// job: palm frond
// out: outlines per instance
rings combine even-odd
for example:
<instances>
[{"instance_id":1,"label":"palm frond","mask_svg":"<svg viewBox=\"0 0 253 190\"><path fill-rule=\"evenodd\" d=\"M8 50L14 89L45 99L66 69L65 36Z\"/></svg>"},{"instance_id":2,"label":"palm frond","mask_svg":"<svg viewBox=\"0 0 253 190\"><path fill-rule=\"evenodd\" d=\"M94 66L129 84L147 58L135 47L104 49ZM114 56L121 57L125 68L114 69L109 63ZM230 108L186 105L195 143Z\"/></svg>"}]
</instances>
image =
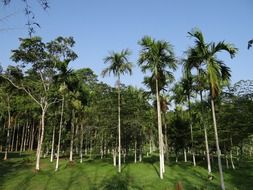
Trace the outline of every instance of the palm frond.
<instances>
[{"instance_id":1,"label":"palm frond","mask_svg":"<svg viewBox=\"0 0 253 190\"><path fill-rule=\"evenodd\" d=\"M232 59L234 57L238 50L233 44L227 43L224 41L222 41L217 44L217 45L214 43L211 44L211 54L214 55L216 53L221 51L225 51L229 53Z\"/></svg>"}]
</instances>

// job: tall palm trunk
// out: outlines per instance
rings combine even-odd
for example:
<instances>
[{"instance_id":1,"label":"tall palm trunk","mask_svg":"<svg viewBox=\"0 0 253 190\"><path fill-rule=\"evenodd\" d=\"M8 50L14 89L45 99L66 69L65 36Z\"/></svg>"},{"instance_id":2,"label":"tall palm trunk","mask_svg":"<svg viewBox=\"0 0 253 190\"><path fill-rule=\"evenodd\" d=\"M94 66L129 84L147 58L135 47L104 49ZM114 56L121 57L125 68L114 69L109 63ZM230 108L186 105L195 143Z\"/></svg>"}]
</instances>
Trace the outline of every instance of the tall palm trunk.
<instances>
[{"instance_id":1,"label":"tall palm trunk","mask_svg":"<svg viewBox=\"0 0 253 190\"><path fill-rule=\"evenodd\" d=\"M54 124L53 131L52 139L51 150L51 155L50 162L53 162L54 152L54 148L55 134L55 126Z\"/></svg>"},{"instance_id":2,"label":"tall palm trunk","mask_svg":"<svg viewBox=\"0 0 253 190\"><path fill-rule=\"evenodd\" d=\"M193 165L196 166L195 152L193 138L193 132L192 121L191 106L190 100L190 96L189 93L187 98L188 100L189 118L190 116L190 128L191 138L192 152Z\"/></svg>"},{"instance_id":3,"label":"tall palm trunk","mask_svg":"<svg viewBox=\"0 0 253 190\"><path fill-rule=\"evenodd\" d=\"M163 147L162 130L162 124L161 115L160 100L160 96L158 88L158 82L157 78L155 79L156 85L156 91L157 107L158 124L158 130L159 146L159 150L160 166L160 178L163 179L164 167L164 162Z\"/></svg>"},{"instance_id":4,"label":"tall palm trunk","mask_svg":"<svg viewBox=\"0 0 253 190\"><path fill-rule=\"evenodd\" d=\"M64 102L64 95L63 97L61 107L60 123L59 130L58 144L57 147L57 155L56 164L55 171L57 171L59 166L59 160L60 148L61 138L61 134L63 119Z\"/></svg>"},{"instance_id":5,"label":"tall palm trunk","mask_svg":"<svg viewBox=\"0 0 253 190\"><path fill-rule=\"evenodd\" d=\"M81 123L81 133L80 146L80 163L84 162L83 161L83 123Z\"/></svg>"},{"instance_id":6,"label":"tall palm trunk","mask_svg":"<svg viewBox=\"0 0 253 190\"><path fill-rule=\"evenodd\" d=\"M207 158L208 172L209 176L211 173L211 166L210 157L209 148L208 141L207 130L203 117L204 110L203 107L203 102L202 91L200 92L201 106L201 122L204 127L204 134L205 140L206 154Z\"/></svg>"},{"instance_id":7,"label":"tall palm trunk","mask_svg":"<svg viewBox=\"0 0 253 190\"><path fill-rule=\"evenodd\" d=\"M72 114L71 129L71 135L70 150L70 154L69 161L72 162L73 160L73 151L74 137L74 129L75 125L74 127L75 123L74 125L75 119L75 113L73 108L72 110Z\"/></svg>"},{"instance_id":8,"label":"tall palm trunk","mask_svg":"<svg viewBox=\"0 0 253 190\"><path fill-rule=\"evenodd\" d=\"M215 108L214 104L214 100L215 99L211 98L211 102L212 114L213 118L214 130L215 135L216 147L217 150L218 164L220 176L221 188L223 190L225 190L225 186L224 181L222 168L221 157L221 152L219 146L219 141L216 122Z\"/></svg>"},{"instance_id":9,"label":"tall palm trunk","mask_svg":"<svg viewBox=\"0 0 253 190\"><path fill-rule=\"evenodd\" d=\"M40 125L41 129L40 136L39 135L38 142L36 156L36 165L35 169L38 171L40 168L40 161L41 149L43 141L44 135L45 124L45 120L46 108L44 108L42 109L41 122L41 127Z\"/></svg>"},{"instance_id":10,"label":"tall palm trunk","mask_svg":"<svg viewBox=\"0 0 253 190\"><path fill-rule=\"evenodd\" d=\"M10 128L11 122L10 107L10 100L8 96L7 100L8 106L8 118L7 133L6 144L5 151L4 160L7 160L8 158L8 150L10 138Z\"/></svg>"},{"instance_id":11,"label":"tall palm trunk","mask_svg":"<svg viewBox=\"0 0 253 190\"><path fill-rule=\"evenodd\" d=\"M118 75L118 171L120 174L121 170L121 120L120 115L121 111L120 106L120 75Z\"/></svg>"}]
</instances>

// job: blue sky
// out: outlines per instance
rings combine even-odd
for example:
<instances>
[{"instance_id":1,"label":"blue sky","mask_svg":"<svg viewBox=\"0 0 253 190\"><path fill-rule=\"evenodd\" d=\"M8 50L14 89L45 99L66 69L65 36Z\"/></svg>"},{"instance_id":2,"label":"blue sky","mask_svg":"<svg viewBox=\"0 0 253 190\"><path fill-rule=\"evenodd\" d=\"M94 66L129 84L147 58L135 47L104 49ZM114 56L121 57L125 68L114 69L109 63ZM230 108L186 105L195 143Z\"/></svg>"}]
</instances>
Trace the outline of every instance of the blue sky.
<instances>
[{"instance_id":1,"label":"blue sky","mask_svg":"<svg viewBox=\"0 0 253 190\"><path fill-rule=\"evenodd\" d=\"M41 29L37 29L36 34L42 37L45 41L49 41L59 36L73 36L76 42L75 49L79 57L75 62L71 63L71 68L78 68L89 67L94 70L97 75L100 75L101 71L106 66L103 62L103 58L111 51L119 51L128 47L133 53L129 60L136 63L140 49L137 43L144 35L149 35L157 39L161 39L169 41L174 47L175 53L178 58L182 57L184 52L189 46L193 45L193 40L187 37L187 32L196 26L203 31L206 41L220 41L224 40L234 44L240 50L232 61L229 56L225 54L218 55L232 69L232 83L236 82L242 79L253 79L253 48L247 51L247 41L253 38L253 25L251 25L253 18L253 0L214 0L210 1L198 0L179 0L175 1L169 0L92 0L77 0L73 1L63 0L49 0L50 4L50 9L43 11L36 1L30 1L36 16L36 20L41 25ZM0 63L5 67L6 65L13 64L9 59L11 49L17 48L19 44L18 38L27 36L27 31L25 26L26 20L24 14L24 3L20 0L12 0L12 5L5 7L1 5L0 10ZM127 76L123 77L123 83L141 87L142 85L143 75L137 65L135 65L132 76ZM112 85L116 84L113 76L102 79L100 76L99 79ZM180 68L175 74L178 79L181 74Z\"/></svg>"}]
</instances>

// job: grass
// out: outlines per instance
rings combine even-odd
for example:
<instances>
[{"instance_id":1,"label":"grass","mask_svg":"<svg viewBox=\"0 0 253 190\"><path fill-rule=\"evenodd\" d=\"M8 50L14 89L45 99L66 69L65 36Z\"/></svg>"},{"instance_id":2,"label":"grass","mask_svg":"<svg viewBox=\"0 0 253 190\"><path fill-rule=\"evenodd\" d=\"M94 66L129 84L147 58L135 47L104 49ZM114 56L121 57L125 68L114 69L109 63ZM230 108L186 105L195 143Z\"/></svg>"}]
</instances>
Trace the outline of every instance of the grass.
<instances>
[{"instance_id":1,"label":"grass","mask_svg":"<svg viewBox=\"0 0 253 190\"><path fill-rule=\"evenodd\" d=\"M18 153L10 153L10 159L6 161L0 160L0 189L7 190L30 190L44 190L57 189L64 190L75 189L79 190L86 189L106 189L110 190L115 189L135 189L139 190L143 189L158 190L168 190L176 189L176 184L181 183L186 190L198 189L202 190L207 189L220 189L219 182L219 177L217 172L213 172L214 178L212 181L207 179L207 170L202 166L193 167L190 163L179 162L178 164L171 161L169 165L166 165L166 172L164 176L164 180L160 180L158 175L159 167L156 157L144 158L143 162L137 164L130 162L122 165L122 174L117 174L117 168L113 167L110 158L104 159L86 160L82 163L76 162L70 163L65 159L61 159L59 171L55 172L54 169L55 163L50 163L49 158L41 159L41 169L38 173L34 169L34 157L29 154L24 154L20 157ZM253 161L248 160L240 163L239 167L235 170L229 169L225 169L224 173L226 189L231 190L248 190L253 188ZM2 158L4 154L0 154L0 158Z\"/></svg>"}]
</instances>

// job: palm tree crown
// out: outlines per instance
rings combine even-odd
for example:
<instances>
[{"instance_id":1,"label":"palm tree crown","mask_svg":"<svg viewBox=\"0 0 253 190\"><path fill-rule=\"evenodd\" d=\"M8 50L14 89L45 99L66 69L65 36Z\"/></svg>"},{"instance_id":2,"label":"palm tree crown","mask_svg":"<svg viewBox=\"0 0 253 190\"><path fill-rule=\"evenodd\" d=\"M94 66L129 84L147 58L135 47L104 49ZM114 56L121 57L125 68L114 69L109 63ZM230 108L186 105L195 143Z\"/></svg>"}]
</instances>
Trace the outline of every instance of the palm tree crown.
<instances>
[{"instance_id":1,"label":"palm tree crown","mask_svg":"<svg viewBox=\"0 0 253 190\"><path fill-rule=\"evenodd\" d=\"M167 83L168 82L174 80L174 78L173 73L167 70L167 69L171 69L175 71L177 67L175 58L172 46L169 42L158 40L157 41L148 36L144 36L139 43L140 46L141 44L142 48L142 49L140 53L140 57L138 61L139 65L140 65L143 72L146 73L148 69L152 74L150 78L151 79L146 79L146 82L150 83L156 79L159 81L159 92Z\"/></svg>"},{"instance_id":2,"label":"palm tree crown","mask_svg":"<svg viewBox=\"0 0 253 190\"><path fill-rule=\"evenodd\" d=\"M111 65L103 70L102 73L103 78L106 74L110 74L112 72L115 76L119 76L120 74L124 74L129 73L131 76L132 72L132 63L128 61L128 56L132 53L127 49L126 49L119 52L111 52L110 55L104 58L104 62L106 63L110 63Z\"/></svg>"},{"instance_id":3,"label":"palm tree crown","mask_svg":"<svg viewBox=\"0 0 253 190\"><path fill-rule=\"evenodd\" d=\"M231 75L230 74L230 68L225 65L223 61L217 58L216 54L219 52L224 51L229 53L231 58L233 58L237 52L239 50L232 45L234 44L227 43L224 41L219 42L216 44L215 42L207 43L205 41L202 32L197 29L193 31L188 33L190 36L195 38L195 47L190 49L188 52L188 64L192 64L191 65L190 67L194 67L200 70L204 71L207 77L210 88L212 98L216 97L219 93L222 82L225 82L229 80ZM204 67L207 69L202 69L202 67Z\"/></svg>"}]
</instances>

